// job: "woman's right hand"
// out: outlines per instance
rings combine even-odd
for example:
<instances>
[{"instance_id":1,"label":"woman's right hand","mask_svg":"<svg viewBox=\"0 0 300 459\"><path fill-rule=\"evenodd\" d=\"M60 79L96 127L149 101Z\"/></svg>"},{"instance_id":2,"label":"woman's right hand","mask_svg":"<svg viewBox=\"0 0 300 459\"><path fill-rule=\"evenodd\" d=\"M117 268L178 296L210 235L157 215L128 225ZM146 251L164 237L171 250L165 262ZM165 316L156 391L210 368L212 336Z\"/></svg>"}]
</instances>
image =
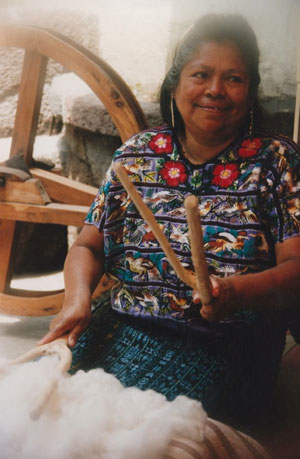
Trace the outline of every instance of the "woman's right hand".
<instances>
[{"instance_id":1,"label":"woman's right hand","mask_svg":"<svg viewBox=\"0 0 300 459\"><path fill-rule=\"evenodd\" d=\"M74 347L79 337L88 326L91 319L91 313L92 293L97 285L103 273L103 235L97 228L92 225L84 225L79 235L73 245L70 249L67 256L64 269L65 289L65 297L63 307L57 316L52 320L49 331L38 344L41 345L48 343L64 335L68 335L68 346Z\"/></svg>"},{"instance_id":2,"label":"woman's right hand","mask_svg":"<svg viewBox=\"0 0 300 459\"><path fill-rule=\"evenodd\" d=\"M69 304L65 303L58 315L51 321L49 332L39 341L38 345L46 344L64 335L68 334L68 338L67 343L71 348L74 347L79 337L88 326L91 318L91 297L88 300L80 303L77 302L73 302Z\"/></svg>"},{"instance_id":3,"label":"woman's right hand","mask_svg":"<svg viewBox=\"0 0 300 459\"><path fill-rule=\"evenodd\" d=\"M212 289L212 299L210 304L203 304L200 310L201 316L206 320L213 322L222 320L239 309L235 292L233 285L232 280L235 276L230 276L226 278L218 278L214 276L210 276L211 285ZM201 302L200 297L198 292L194 291L193 294L193 302L196 304Z\"/></svg>"}]
</instances>

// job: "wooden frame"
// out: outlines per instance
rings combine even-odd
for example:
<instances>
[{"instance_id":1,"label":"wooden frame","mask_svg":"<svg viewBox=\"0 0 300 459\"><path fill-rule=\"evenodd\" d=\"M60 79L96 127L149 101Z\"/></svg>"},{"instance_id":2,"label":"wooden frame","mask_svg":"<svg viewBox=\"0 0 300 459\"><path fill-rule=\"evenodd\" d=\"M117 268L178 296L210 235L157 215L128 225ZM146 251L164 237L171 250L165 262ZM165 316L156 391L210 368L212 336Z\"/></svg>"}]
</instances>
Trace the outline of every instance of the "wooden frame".
<instances>
[{"instance_id":1,"label":"wooden frame","mask_svg":"<svg viewBox=\"0 0 300 459\"><path fill-rule=\"evenodd\" d=\"M38 204L29 198L24 202L20 202L21 198L9 203L2 194L0 198L0 313L21 315L52 315L58 312L63 302L64 291L49 292L15 291L10 286L14 265L13 249L16 221L23 221L80 226L98 189L37 168L31 168L34 141L36 133L48 60L50 57L83 79L104 104L114 123L123 141L146 127L144 116L141 108L132 92L118 74L104 61L73 41L59 34L38 28L16 25L18 26L2 26L0 30L0 47L25 48L23 65L10 156L22 154L34 178L41 182L51 201L45 204ZM20 195L21 191L16 188L10 190L10 195ZM15 185L11 181L10 188Z\"/></svg>"}]
</instances>

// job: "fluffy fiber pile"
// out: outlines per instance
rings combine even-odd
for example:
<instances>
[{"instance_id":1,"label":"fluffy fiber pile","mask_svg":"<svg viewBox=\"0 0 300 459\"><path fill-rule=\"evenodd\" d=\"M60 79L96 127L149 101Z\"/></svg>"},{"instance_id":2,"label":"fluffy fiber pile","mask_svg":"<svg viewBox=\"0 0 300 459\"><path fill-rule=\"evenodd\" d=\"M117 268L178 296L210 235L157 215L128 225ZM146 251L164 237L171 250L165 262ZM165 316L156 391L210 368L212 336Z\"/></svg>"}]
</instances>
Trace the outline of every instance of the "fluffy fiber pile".
<instances>
[{"instance_id":1,"label":"fluffy fiber pile","mask_svg":"<svg viewBox=\"0 0 300 459\"><path fill-rule=\"evenodd\" d=\"M183 435L190 439L199 439L203 438L206 415L200 403L182 396L178 397L172 402L168 402L165 397L150 390L142 391L135 388L124 388L115 377L99 369L86 372L80 371L73 376L62 377L56 390L51 397L39 419L31 420L29 413L57 364L57 357L47 357L37 361L15 366L0 374L0 453L1 459L114 459L157 459L163 457L170 439L177 434Z\"/></svg>"}]
</instances>

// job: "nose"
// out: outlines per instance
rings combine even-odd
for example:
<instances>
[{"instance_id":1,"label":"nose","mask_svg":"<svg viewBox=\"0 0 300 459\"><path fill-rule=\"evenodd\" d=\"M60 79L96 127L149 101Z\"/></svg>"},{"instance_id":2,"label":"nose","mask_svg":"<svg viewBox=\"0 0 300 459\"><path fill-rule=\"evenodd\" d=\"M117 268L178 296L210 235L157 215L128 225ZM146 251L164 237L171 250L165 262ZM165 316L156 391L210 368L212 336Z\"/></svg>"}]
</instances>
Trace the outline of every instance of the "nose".
<instances>
[{"instance_id":1,"label":"nose","mask_svg":"<svg viewBox=\"0 0 300 459\"><path fill-rule=\"evenodd\" d=\"M224 97L225 94L223 82L221 78L216 75L211 77L207 83L206 94L207 96L215 98L220 98Z\"/></svg>"}]
</instances>

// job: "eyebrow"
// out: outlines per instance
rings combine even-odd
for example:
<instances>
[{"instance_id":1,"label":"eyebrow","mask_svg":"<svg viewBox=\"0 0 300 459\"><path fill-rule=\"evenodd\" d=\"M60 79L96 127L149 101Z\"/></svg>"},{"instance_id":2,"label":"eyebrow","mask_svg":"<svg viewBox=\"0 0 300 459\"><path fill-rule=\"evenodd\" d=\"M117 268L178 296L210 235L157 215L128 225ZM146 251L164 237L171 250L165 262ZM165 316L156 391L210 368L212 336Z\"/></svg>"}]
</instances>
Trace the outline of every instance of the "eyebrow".
<instances>
[{"instance_id":1,"label":"eyebrow","mask_svg":"<svg viewBox=\"0 0 300 459\"><path fill-rule=\"evenodd\" d=\"M187 68L188 68L191 70L195 69L195 70L200 68L206 70L211 70L212 67L209 66L201 63L201 62L188 65L190 64L187 64ZM242 70L239 70L235 68L228 68L230 69L226 69L223 73L235 73L242 74L246 76L248 76L247 72Z\"/></svg>"},{"instance_id":2,"label":"eyebrow","mask_svg":"<svg viewBox=\"0 0 300 459\"><path fill-rule=\"evenodd\" d=\"M231 68L229 69L228 69L224 72L227 73L236 73L243 74L247 76L248 75L247 72L243 71L244 70L239 70L235 68Z\"/></svg>"}]
</instances>

